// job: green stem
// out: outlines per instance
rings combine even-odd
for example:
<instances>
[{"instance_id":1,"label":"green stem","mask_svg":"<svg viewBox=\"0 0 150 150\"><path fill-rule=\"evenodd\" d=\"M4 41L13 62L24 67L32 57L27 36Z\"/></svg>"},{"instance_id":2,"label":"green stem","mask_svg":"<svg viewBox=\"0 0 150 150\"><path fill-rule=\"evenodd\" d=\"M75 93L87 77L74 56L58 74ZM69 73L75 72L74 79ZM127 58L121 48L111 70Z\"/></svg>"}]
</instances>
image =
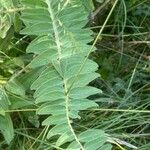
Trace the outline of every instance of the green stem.
<instances>
[{"instance_id":1,"label":"green stem","mask_svg":"<svg viewBox=\"0 0 150 150\"><path fill-rule=\"evenodd\" d=\"M62 57L62 53L61 46L60 42L59 35L56 22L54 14L51 6L51 2L48 0L46 0L47 6L48 4L48 9L52 22L54 31L55 39L58 51L59 60L59 64ZM79 145L81 150L85 150L84 149L77 136L76 135L72 126L71 123L69 116L69 97L68 93L67 86L65 79L63 79L64 83L65 100L66 106L65 104L66 110L66 114L67 122L71 132L72 132L72 133L74 137L74 138Z\"/></svg>"}]
</instances>

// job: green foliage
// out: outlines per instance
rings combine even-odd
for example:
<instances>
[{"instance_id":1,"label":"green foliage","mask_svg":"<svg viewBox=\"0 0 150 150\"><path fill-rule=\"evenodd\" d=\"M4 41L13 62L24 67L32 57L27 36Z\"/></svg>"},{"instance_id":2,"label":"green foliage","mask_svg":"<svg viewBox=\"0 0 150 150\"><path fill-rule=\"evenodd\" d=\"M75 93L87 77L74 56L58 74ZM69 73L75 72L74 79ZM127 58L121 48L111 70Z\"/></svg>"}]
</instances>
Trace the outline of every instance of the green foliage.
<instances>
[{"instance_id":1,"label":"green foliage","mask_svg":"<svg viewBox=\"0 0 150 150\"><path fill-rule=\"evenodd\" d=\"M16 11L18 10L15 10L18 4L19 4L18 0L12 0L4 1L6 0L1 0L0 5L0 15L1 13L0 18L0 38L4 39L5 38L7 34L9 29L11 28L12 24L14 24L15 30L18 31L19 31L21 27L21 23L19 19L19 15Z\"/></svg>"},{"instance_id":2,"label":"green foliage","mask_svg":"<svg viewBox=\"0 0 150 150\"><path fill-rule=\"evenodd\" d=\"M149 125L150 121L149 116L149 100L150 96L149 75L150 71L149 54L149 2L137 0L125 1L123 0L118 2L114 10L108 15L111 9L117 1L101 0L16 0L2 0L0 3L0 18L1 24L0 29L0 149L19 150L21 149L38 150L42 149L47 150L63 149L74 150L82 149L87 150L118 150L131 149L149 150ZM96 37L97 41L91 46L95 37L99 32L99 28L101 35ZM109 20L105 19L109 16ZM104 21L107 22L104 26Z\"/></svg>"},{"instance_id":3,"label":"green foliage","mask_svg":"<svg viewBox=\"0 0 150 150\"><path fill-rule=\"evenodd\" d=\"M5 37L7 33L7 32L11 26L12 22L13 15L10 15L6 13L5 12L2 16L1 14L0 21L0 36L1 38L5 38ZM13 5L12 1L8 1L2 0L2 2L0 4L0 9L1 7L0 11L2 14L2 11L6 10L12 7Z\"/></svg>"},{"instance_id":4,"label":"green foliage","mask_svg":"<svg viewBox=\"0 0 150 150\"><path fill-rule=\"evenodd\" d=\"M10 103L10 102L5 91L1 86L0 88L0 130L3 134L7 143L9 144L13 138L14 136L14 131L12 122L9 114L4 112L7 110L8 110Z\"/></svg>"},{"instance_id":5,"label":"green foliage","mask_svg":"<svg viewBox=\"0 0 150 150\"><path fill-rule=\"evenodd\" d=\"M60 135L56 142L57 147L69 142L69 143L66 149L80 149L95 150L102 146L107 140L107 135L102 131L93 129L89 129L83 132L77 134L73 126L73 120L79 118L79 111L98 106L95 102L87 99L90 95L101 93L101 90L86 85L99 76L95 72L97 69L97 64L87 58L91 46L86 44L91 40L91 31L88 29L83 29L84 25L86 24L88 15L84 7L80 1L74 1L66 3L59 1L50 1L46 0L46 2L40 1L29 1L25 0L23 3L27 9L22 14L22 19L27 27L20 32L23 34L34 35L39 36L27 47L27 52L36 54L34 59L28 66L34 68L41 67L45 68L35 82L31 85L31 89L36 91L34 94L35 102L40 106L36 114L43 115L48 115L49 117L43 121L42 125L53 126L47 133L47 138L49 139L56 135ZM90 137L95 134L93 139Z\"/></svg>"}]
</instances>

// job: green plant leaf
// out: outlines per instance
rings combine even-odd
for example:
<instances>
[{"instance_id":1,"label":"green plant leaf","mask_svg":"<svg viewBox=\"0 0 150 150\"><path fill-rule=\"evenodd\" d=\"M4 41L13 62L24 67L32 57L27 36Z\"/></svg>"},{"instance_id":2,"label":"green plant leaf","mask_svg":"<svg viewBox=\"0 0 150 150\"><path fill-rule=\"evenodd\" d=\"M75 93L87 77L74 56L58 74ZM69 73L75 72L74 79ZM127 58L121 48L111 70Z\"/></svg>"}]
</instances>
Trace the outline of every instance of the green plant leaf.
<instances>
[{"instance_id":1,"label":"green plant leaf","mask_svg":"<svg viewBox=\"0 0 150 150\"><path fill-rule=\"evenodd\" d=\"M13 124L9 114L4 111L8 110L10 102L7 95L5 91L1 86L0 88L0 130L4 137L7 143L8 143L9 145L12 140L14 136L14 133Z\"/></svg>"},{"instance_id":2,"label":"green plant leaf","mask_svg":"<svg viewBox=\"0 0 150 150\"><path fill-rule=\"evenodd\" d=\"M13 21L14 13L8 13L7 11L13 7L13 2L10 0L9 1L1 0L0 3L0 11L4 12L5 13L1 13L0 18L0 37L3 39L6 37L7 33L11 26Z\"/></svg>"},{"instance_id":3,"label":"green plant leaf","mask_svg":"<svg viewBox=\"0 0 150 150\"><path fill-rule=\"evenodd\" d=\"M5 116L5 110L2 108L0 108L0 115Z\"/></svg>"},{"instance_id":4,"label":"green plant leaf","mask_svg":"<svg viewBox=\"0 0 150 150\"><path fill-rule=\"evenodd\" d=\"M20 82L15 79L11 79L13 80L8 81L6 85L5 86L5 87L8 91L12 93L20 96L25 97L25 90L23 86Z\"/></svg>"},{"instance_id":5,"label":"green plant leaf","mask_svg":"<svg viewBox=\"0 0 150 150\"><path fill-rule=\"evenodd\" d=\"M48 117L43 121L42 125L48 126L52 127L47 131L47 138L50 139L54 136L58 137L56 140L56 145L59 146L66 144L66 149L83 149L97 149L105 143L107 139L107 135L100 130L88 130L83 133L76 133L73 123L74 123L74 119L80 119L80 110L84 110L99 106L95 102L88 99L89 96L102 93L101 90L87 85L99 76L96 72L98 69L98 65L93 61L87 58L91 46L86 44L92 40L91 35L92 31L82 27L86 26L88 13L82 1L60 1L62 0L51 1L47 0L43 1L42 0L36 1L22 0L24 7L29 8L23 11L21 17L26 27L21 32L22 34L33 35L37 36L29 45L27 48L27 53L33 53L36 55L28 66L33 69L43 68L43 70L31 86L31 89L35 91L34 94L35 101L39 107L37 111L37 115L45 115ZM94 145L89 137L93 134L98 134L98 136L93 139ZM84 135L87 136L86 140L83 140Z\"/></svg>"}]
</instances>

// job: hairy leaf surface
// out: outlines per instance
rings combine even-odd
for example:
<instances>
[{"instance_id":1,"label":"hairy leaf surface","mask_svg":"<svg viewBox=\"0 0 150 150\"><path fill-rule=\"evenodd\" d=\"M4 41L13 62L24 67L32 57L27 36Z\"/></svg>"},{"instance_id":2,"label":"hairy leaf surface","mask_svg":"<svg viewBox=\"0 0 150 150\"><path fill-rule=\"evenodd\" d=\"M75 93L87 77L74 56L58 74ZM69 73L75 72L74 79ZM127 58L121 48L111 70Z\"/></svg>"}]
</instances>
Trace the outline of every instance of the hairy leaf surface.
<instances>
[{"instance_id":1,"label":"hairy leaf surface","mask_svg":"<svg viewBox=\"0 0 150 150\"><path fill-rule=\"evenodd\" d=\"M47 138L49 139L56 135L59 136L56 145L60 146L67 143L66 148L68 150L75 149L90 150L97 149L104 145L107 139L107 135L102 131L93 129L89 129L83 132L77 134L74 128L73 123L74 119L80 119L79 111L99 106L95 102L88 99L89 96L99 93L101 93L101 90L87 85L99 76L95 71L99 68L97 64L91 60L86 58L91 47L87 43L91 41L91 31L83 27L86 25L88 13L83 5L82 1L74 0L70 1L52 0L43 0L35 1L23 0L22 2L27 9L23 11L22 16L26 28L21 31L22 34L33 35L37 36L27 48L27 52L35 54L33 61L28 65L32 68L36 68L41 67L45 68L40 75L31 86L31 89L35 91L34 95L35 101L39 106L36 114L43 115L48 115L48 117L44 120L42 124L51 127L47 134ZM87 138L92 136L93 134L97 135L93 139Z\"/></svg>"}]
</instances>

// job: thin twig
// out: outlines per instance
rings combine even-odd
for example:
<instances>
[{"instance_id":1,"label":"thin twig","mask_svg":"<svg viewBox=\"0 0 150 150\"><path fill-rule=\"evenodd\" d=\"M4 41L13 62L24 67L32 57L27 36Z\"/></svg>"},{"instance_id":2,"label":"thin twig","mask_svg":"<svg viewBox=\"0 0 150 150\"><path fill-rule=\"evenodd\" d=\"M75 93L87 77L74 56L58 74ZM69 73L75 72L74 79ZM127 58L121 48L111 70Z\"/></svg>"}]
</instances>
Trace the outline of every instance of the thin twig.
<instances>
[{"instance_id":1,"label":"thin twig","mask_svg":"<svg viewBox=\"0 0 150 150\"><path fill-rule=\"evenodd\" d=\"M150 44L150 41L130 41L126 43L133 44Z\"/></svg>"},{"instance_id":2,"label":"thin twig","mask_svg":"<svg viewBox=\"0 0 150 150\"><path fill-rule=\"evenodd\" d=\"M102 10L106 7L106 5L112 0L107 0L93 12L92 17L93 18Z\"/></svg>"},{"instance_id":3,"label":"thin twig","mask_svg":"<svg viewBox=\"0 0 150 150\"><path fill-rule=\"evenodd\" d=\"M25 10L26 9L28 8L22 7L19 8L14 8L5 10L1 10L0 13L0 14L7 13L12 13Z\"/></svg>"},{"instance_id":4,"label":"thin twig","mask_svg":"<svg viewBox=\"0 0 150 150\"><path fill-rule=\"evenodd\" d=\"M103 108L99 108L95 109L89 109L95 111L100 111L113 112L122 112L135 113L150 113L150 110L138 110L134 109L136 110L132 109L134 110L128 109L109 109L105 108L107 109Z\"/></svg>"}]
</instances>

